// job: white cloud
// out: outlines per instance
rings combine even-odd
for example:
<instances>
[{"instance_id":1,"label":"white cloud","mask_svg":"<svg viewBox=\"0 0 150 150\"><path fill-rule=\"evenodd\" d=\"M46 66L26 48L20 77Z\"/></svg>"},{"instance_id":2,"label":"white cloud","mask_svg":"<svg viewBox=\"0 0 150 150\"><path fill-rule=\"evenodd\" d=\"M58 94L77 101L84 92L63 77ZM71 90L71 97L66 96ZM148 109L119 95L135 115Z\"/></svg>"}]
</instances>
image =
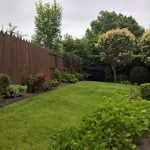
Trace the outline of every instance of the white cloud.
<instances>
[{"instance_id":1,"label":"white cloud","mask_svg":"<svg viewBox=\"0 0 150 150\"><path fill-rule=\"evenodd\" d=\"M62 31L63 34L68 33L74 35L72 36L80 37L84 35L86 29L90 26L90 22L96 18L98 14L101 10L116 11L117 13L121 13L127 15L132 15L138 22L138 23L146 28L150 28L150 11L149 7L150 5L150 1L148 0L115 0L88 0L90 1L84 0L58 0L58 2L62 5L63 9ZM34 16L36 15L35 6L35 2L39 0L17 0L13 1L9 0L4 0L6 1L0 1L0 25L8 26L9 21L15 25L17 25L19 30L26 34L32 35L34 32ZM43 2L48 2L50 1L48 0L43 0Z\"/></svg>"}]
</instances>

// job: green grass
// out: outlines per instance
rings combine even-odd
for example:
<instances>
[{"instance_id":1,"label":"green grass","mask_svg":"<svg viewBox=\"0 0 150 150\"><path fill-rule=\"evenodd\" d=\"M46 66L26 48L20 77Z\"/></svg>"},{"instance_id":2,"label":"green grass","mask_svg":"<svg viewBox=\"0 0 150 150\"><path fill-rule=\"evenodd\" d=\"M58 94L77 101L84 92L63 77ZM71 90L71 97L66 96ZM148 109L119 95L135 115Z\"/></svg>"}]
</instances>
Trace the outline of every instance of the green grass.
<instances>
[{"instance_id":1,"label":"green grass","mask_svg":"<svg viewBox=\"0 0 150 150\"><path fill-rule=\"evenodd\" d=\"M126 95L130 94L131 85L127 85L119 84L108 83L92 82L85 81L72 85L68 85L46 93L41 95L37 96L21 101L15 103L0 109L0 150L46 150L49 146L50 137L52 134L52 130L63 127L77 126L80 124L82 117L89 114L105 104L108 98L113 101L117 101L117 94Z\"/></svg>"}]
</instances>

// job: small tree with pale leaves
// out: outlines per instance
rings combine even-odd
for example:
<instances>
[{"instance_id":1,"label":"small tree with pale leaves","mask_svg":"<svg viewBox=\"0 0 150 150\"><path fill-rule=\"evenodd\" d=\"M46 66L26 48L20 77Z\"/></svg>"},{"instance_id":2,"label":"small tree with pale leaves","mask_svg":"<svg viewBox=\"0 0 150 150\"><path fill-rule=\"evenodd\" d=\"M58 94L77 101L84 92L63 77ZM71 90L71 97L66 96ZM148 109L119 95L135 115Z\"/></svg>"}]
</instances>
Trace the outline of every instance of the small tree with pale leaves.
<instances>
[{"instance_id":1,"label":"small tree with pale leaves","mask_svg":"<svg viewBox=\"0 0 150 150\"><path fill-rule=\"evenodd\" d=\"M117 69L124 66L130 62L132 58L132 50L134 46L135 42L135 37L129 30L125 28L123 29L113 29L99 36L98 43L97 41L96 47L99 49L101 57L101 60L106 63L110 65L112 69L114 76L114 82L117 82Z\"/></svg>"},{"instance_id":2,"label":"small tree with pale leaves","mask_svg":"<svg viewBox=\"0 0 150 150\"><path fill-rule=\"evenodd\" d=\"M141 45L142 49L141 54L142 52L144 62L149 66L150 66L150 29L146 31L143 35L141 39Z\"/></svg>"}]
</instances>

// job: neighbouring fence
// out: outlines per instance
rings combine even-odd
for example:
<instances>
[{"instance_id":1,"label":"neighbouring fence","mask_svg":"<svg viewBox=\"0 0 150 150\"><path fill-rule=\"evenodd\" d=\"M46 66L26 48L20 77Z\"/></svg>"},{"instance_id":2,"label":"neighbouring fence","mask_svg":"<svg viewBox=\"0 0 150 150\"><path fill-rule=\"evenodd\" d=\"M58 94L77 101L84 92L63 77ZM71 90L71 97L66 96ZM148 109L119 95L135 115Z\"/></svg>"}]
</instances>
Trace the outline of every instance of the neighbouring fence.
<instances>
[{"instance_id":1,"label":"neighbouring fence","mask_svg":"<svg viewBox=\"0 0 150 150\"><path fill-rule=\"evenodd\" d=\"M21 39L11 36L6 33L0 32L0 73L5 73L9 75L11 77L12 83L21 83L22 81L22 77L25 75L32 73L34 74L43 72L47 75L48 79L51 79L53 75L54 68L56 67L63 71L65 70L63 57L55 54L54 53L50 53L48 49L39 47Z\"/></svg>"}]
</instances>

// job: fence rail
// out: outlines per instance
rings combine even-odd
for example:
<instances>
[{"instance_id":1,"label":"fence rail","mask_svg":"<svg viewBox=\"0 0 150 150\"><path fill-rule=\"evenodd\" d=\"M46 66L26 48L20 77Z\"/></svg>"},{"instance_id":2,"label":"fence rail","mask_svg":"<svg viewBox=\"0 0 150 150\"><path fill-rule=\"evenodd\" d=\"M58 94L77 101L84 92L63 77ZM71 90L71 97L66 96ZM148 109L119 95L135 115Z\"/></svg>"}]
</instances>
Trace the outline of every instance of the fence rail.
<instances>
[{"instance_id":1,"label":"fence rail","mask_svg":"<svg viewBox=\"0 0 150 150\"><path fill-rule=\"evenodd\" d=\"M48 79L51 79L53 75L53 71L55 67L59 68L61 70L65 70L64 66L64 62L63 57L60 56L53 53L49 53L49 50L45 48L42 48L32 44L32 43L26 41L9 35L6 33L0 32L0 73L5 73L9 75L11 77L12 83L18 84L21 83L23 75L26 75L30 73L34 73L32 74L43 72L47 75Z\"/></svg>"}]
</instances>

